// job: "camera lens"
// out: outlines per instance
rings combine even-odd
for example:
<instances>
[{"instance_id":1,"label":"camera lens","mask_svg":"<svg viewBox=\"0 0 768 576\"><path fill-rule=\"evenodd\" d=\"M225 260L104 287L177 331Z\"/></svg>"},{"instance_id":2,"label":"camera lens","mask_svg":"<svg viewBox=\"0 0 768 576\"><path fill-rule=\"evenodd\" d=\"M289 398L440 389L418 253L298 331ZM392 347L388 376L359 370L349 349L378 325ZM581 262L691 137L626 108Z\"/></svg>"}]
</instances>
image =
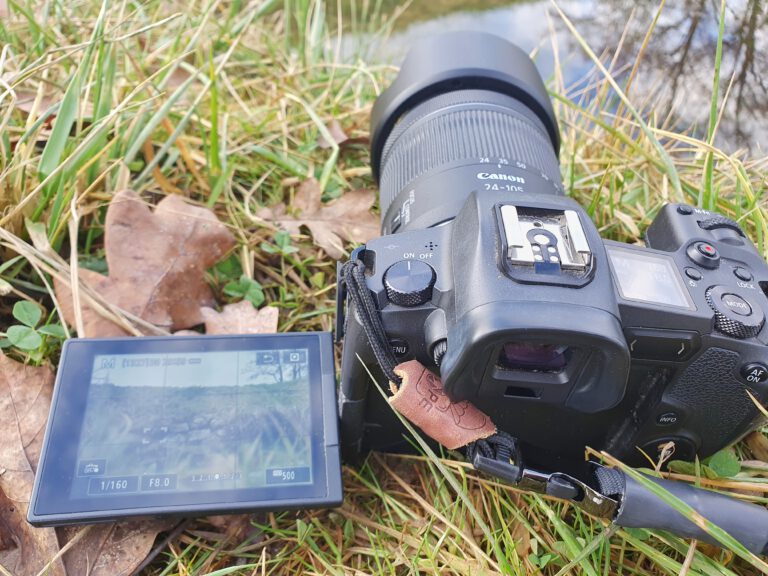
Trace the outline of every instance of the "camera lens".
<instances>
[{"instance_id":1,"label":"camera lens","mask_svg":"<svg viewBox=\"0 0 768 576\"><path fill-rule=\"evenodd\" d=\"M523 342L507 342L502 347L497 364L500 368L507 369L548 372L558 372L566 366L567 360L568 347L563 345Z\"/></svg>"},{"instance_id":2,"label":"camera lens","mask_svg":"<svg viewBox=\"0 0 768 576\"><path fill-rule=\"evenodd\" d=\"M557 157L559 136L549 97L535 66L523 51L499 37L477 32L455 32L422 39L409 53L396 80L377 100L372 113L371 161L374 174L379 184L383 234L438 225L454 218L472 192L488 190L550 194L563 194Z\"/></svg>"}]
</instances>

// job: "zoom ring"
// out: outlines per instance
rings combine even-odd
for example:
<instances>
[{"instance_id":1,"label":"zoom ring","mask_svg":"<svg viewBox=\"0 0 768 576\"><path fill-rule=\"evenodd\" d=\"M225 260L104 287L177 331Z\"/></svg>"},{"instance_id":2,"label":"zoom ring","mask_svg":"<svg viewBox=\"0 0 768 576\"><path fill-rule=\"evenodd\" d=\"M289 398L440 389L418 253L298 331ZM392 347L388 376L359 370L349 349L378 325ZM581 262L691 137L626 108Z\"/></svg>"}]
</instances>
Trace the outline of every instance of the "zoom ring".
<instances>
[{"instance_id":1,"label":"zoom ring","mask_svg":"<svg viewBox=\"0 0 768 576\"><path fill-rule=\"evenodd\" d=\"M399 192L419 177L456 163L475 164L486 157L494 168L499 157L511 162L518 161L544 175L553 182L561 182L558 160L543 124L521 103L506 95L478 90L464 90L449 93L428 100L406 114L388 137L382 153L380 184L380 204L383 215Z\"/></svg>"}]
</instances>

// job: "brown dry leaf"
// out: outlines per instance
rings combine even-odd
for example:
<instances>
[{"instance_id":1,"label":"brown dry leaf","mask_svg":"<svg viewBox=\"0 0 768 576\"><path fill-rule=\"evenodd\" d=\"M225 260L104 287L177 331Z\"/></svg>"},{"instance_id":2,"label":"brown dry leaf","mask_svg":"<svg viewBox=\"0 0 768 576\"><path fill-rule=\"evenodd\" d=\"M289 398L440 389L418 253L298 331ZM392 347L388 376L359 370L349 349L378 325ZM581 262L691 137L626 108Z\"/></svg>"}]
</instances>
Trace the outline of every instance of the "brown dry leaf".
<instances>
[{"instance_id":1,"label":"brown dry leaf","mask_svg":"<svg viewBox=\"0 0 768 576\"><path fill-rule=\"evenodd\" d=\"M278 322L278 308L269 306L256 310L250 302L244 300L234 304L225 305L220 313L211 308L202 308L201 312L205 322L206 334L249 334L272 333L277 332Z\"/></svg>"},{"instance_id":2,"label":"brown dry leaf","mask_svg":"<svg viewBox=\"0 0 768 576\"><path fill-rule=\"evenodd\" d=\"M319 184L316 179L309 179L300 185L295 195L291 210L298 212L298 215L289 214L286 205L281 203L271 208L265 208L259 211L258 216L274 222L292 234L298 234L302 225L310 230L315 244L324 249L328 255L335 259L341 259L344 255L344 241L361 243L379 235L379 218L370 211L375 201L375 195L371 190L357 189L345 193L335 201L324 205L321 200L321 192Z\"/></svg>"},{"instance_id":3,"label":"brown dry leaf","mask_svg":"<svg viewBox=\"0 0 768 576\"><path fill-rule=\"evenodd\" d=\"M35 113L35 117L39 117L54 105L62 101L63 96L46 93L43 94L36 108L34 105L38 93L32 90L22 89L16 91L17 99L15 103L15 108L27 114ZM93 107L90 103L86 103L81 107L80 111L84 119L92 119L93 115ZM46 125L50 126L57 115L55 112L46 119Z\"/></svg>"},{"instance_id":4,"label":"brown dry leaf","mask_svg":"<svg viewBox=\"0 0 768 576\"><path fill-rule=\"evenodd\" d=\"M768 462L768 437L759 431L755 431L748 435L745 439L748 446L753 455L758 459L764 462Z\"/></svg>"},{"instance_id":5,"label":"brown dry leaf","mask_svg":"<svg viewBox=\"0 0 768 576\"><path fill-rule=\"evenodd\" d=\"M516 551L519 557L525 558L531 553L531 542L530 533L526 525L522 522L517 522L515 523L511 532L511 536L515 544Z\"/></svg>"},{"instance_id":6,"label":"brown dry leaf","mask_svg":"<svg viewBox=\"0 0 768 576\"><path fill-rule=\"evenodd\" d=\"M37 575L59 554L59 547L77 536L84 528L34 528L26 522L26 515L50 406L54 377L51 369L25 366L0 354L0 565L15 576ZM52 563L45 573L53 576L74 575L108 576L132 573L149 551L158 533L171 525L167 522L152 521L93 526L59 559Z\"/></svg>"},{"instance_id":7,"label":"brown dry leaf","mask_svg":"<svg viewBox=\"0 0 768 576\"><path fill-rule=\"evenodd\" d=\"M178 65L171 73L167 79L165 84L166 88L170 91L174 91L184 84L192 75L192 74L185 69Z\"/></svg>"},{"instance_id":8,"label":"brown dry leaf","mask_svg":"<svg viewBox=\"0 0 768 576\"><path fill-rule=\"evenodd\" d=\"M131 521L105 525L92 526L87 528L75 527L58 528L58 532L62 546L77 536L83 530L88 530L69 551L62 556L68 576L126 576L133 573L151 551L158 533L170 529L175 523L171 520L148 520L146 521Z\"/></svg>"},{"instance_id":9,"label":"brown dry leaf","mask_svg":"<svg viewBox=\"0 0 768 576\"><path fill-rule=\"evenodd\" d=\"M219 530L223 532L225 541L230 542L242 542L246 540L252 540L259 536L261 530L253 524L254 515L246 514L238 515L223 515L206 517L206 521ZM263 524L267 519L264 514L257 521Z\"/></svg>"},{"instance_id":10,"label":"brown dry leaf","mask_svg":"<svg viewBox=\"0 0 768 576\"><path fill-rule=\"evenodd\" d=\"M340 124L334 119L326 128L336 144L340 145L346 142L349 138L347 134L343 130ZM318 146L322 149L327 149L331 147L331 145L321 133L318 138Z\"/></svg>"},{"instance_id":11,"label":"brown dry leaf","mask_svg":"<svg viewBox=\"0 0 768 576\"><path fill-rule=\"evenodd\" d=\"M17 99L15 103L15 108L22 111L28 115L32 112L34 103L36 99L36 93L34 92L23 90L17 90L16 93ZM52 106L55 102L54 98L50 96L43 96L37 108L37 113L38 115Z\"/></svg>"},{"instance_id":12,"label":"brown dry leaf","mask_svg":"<svg viewBox=\"0 0 768 576\"><path fill-rule=\"evenodd\" d=\"M0 535L0 565L16 576L35 575L43 569L59 550L55 531L49 528L41 529L31 527L26 520L27 511L52 395L54 375L48 367L35 368L18 363L0 353ZM55 576L65 574L64 565L58 560L49 569L48 573Z\"/></svg>"},{"instance_id":13,"label":"brown dry leaf","mask_svg":"<svg viewBox=\"0 0 768 576\"><path fill-rule=\"evenodd\" d=\"M158 326L171 330L187 328L203 322L201 307L214 305L213 293L204 278L205 270L215 264L235 243L234 237L211 211L187 203L178 196L166 196L153 211L133 191L124 191L115 195L108 209L105 226L105 246L109 277L84 269L79 270L80 282L88 285L112 304ZM125 331L87 306L83 306L84 337L106 337L124 335ZM74 303L69 285L57 280L55 290L67 322L74 324Z\"/></svg>"}]
</instances>

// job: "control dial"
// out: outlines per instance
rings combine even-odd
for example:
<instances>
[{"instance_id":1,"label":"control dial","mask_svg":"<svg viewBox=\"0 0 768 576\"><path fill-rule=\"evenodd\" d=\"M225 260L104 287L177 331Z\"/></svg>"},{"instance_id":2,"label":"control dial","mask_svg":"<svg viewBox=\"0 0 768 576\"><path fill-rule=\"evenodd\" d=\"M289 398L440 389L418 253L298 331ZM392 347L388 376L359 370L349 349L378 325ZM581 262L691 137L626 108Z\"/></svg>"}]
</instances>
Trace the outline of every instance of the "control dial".
<instances>
[{"instance_id":1,"label":"control dial","mask_svg":"<svg viewBox=\"0 0 768 576\"><path fill-rule=\"evenodd\" d=\"M383 280L388 299L395 304L406 307L418 306L430 300L432 295L432 289L436 279L435 271L429 264L419 260L402 260L393 264L386 270Z\"/></svg>"},{"instance_id":2,"label":"control dial","mask_svg":"<svg viewBox=\"0 0 768 576\"><path fill-rule=\"evenodd\" d=\"M706 300L715 313L715 329L724 334L740 339L754 337L760 332L765 320L764 314L758 303L746 295L736 294L733 289L723 286L713 286L706 293Z\"/></svg>"},{"instance_id":3,"label":"control dial","mask_svg":"<svg viewBox=\"0 0 768 576\"><path fill-rule=\"evenodd\" d=\"M729 229L737 233L743 237L747 237L736 221L718 214L713 214L711 217L698 223L699 227L705 230L711 230L724 228Z\"/></svg>"}]
</instances>

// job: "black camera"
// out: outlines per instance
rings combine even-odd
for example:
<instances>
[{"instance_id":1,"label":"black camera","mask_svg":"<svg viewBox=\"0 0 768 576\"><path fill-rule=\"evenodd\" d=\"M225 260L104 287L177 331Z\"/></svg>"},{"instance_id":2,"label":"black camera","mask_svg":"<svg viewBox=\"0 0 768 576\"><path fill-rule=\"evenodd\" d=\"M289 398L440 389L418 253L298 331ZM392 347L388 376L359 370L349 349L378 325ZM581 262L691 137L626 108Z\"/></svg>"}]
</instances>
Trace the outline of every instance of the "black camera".
<instances>
[{"instance_id":1,"label":"black camera","mask_svg":"<svg viewBox=\"0 0 768 576\"><path fill-rule=\"evenodd\" d=\"M352 254L365 265L365 283L380 314L390 353L399 360L416 359L441 377L445 393L454 401L468 400L521 442L528 462L546 469L577 470L584 465L585 446L601 449L634 465L659 457L659 447L674 444L673 460L706 457L758 426L762 416L755 403L768 401L768 331L765 327L768 281L766 263L735 220L686 204L666 204L647 231L645 247L603 240L584 209L565 195L558 164L559 134L551 103L539 74L526 53L500 38L480 33L458 33L424 39L410 51L396 80L378 99L372 113L371 163L379 187L383 235ZM348 458L366 450L401 451L410 449L402 425L370 379L386 384L356 305L349 301L346 310L340 396L342 444Z\"/></svg>"}]
</instances>

